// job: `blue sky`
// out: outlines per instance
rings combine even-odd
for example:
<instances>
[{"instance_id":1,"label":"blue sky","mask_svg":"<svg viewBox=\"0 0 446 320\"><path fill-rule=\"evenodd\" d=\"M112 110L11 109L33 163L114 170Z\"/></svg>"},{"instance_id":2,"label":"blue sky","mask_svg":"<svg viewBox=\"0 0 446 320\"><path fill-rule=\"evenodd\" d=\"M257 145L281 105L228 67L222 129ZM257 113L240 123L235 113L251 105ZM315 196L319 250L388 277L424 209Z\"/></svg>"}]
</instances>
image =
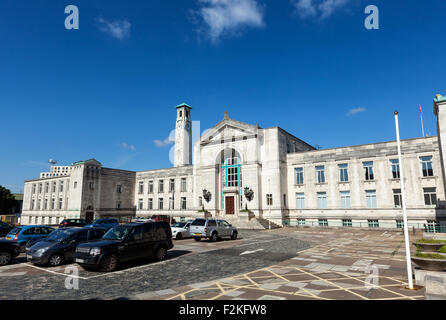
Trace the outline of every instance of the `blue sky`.
<instances>
[{"instance_id":1,"label":"blue sky","mask_svg":"<svg viewBox=\"0 0 446 320\"><path fill-rule=\"evenodd\" d=\"M48 159L53 158L61 165L68 165L77 160L95 158L105 166L133 170L143 170L170 167L169 152L171 146L163 143L174 127L176 105L184 101L193 107L192 118L200 122L202 130L211 127L223 118L224 109L228 111L231 118L264 127L279 126L307 142L325 148L395 140L393 110L400 110L401 138L421 137L421 129L418 104L422 104L426 133L436 135L432 103L435 93L446 94L444 75L446 40L446 2L437 1L327 0L191 0L187 1L47 0L31 1L3 0L0 4L0 87L1 129L0 184L21 193L24 180L34 178L49 168ZM80 9L80 30L65 30L66 5L75 5ZM379 30L367 30L364 26L366 5L376 5L379 9Z\"/></svg>"}]
</instances>

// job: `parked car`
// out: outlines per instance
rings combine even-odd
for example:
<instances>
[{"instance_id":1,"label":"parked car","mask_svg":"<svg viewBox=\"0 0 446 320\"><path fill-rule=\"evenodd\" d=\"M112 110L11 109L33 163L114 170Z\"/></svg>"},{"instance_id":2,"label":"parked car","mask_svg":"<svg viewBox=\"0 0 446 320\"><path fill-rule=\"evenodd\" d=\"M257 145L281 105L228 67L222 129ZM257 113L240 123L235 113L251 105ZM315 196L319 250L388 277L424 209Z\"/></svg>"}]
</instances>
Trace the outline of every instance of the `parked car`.
<instances>
[{"instance_id":1,"label":"parked car","mask_svg":"<svg viewBox=\"0 0 446 320\"><path fill-rule=\"evenodd\" d=\"M83 226L86 227L99 227L104 228L108 230L116 226L117 225L119 225L119 223L117 219L97 219L93 223Z\"/></svg>"},{"instance_id":2,"label":"parked car","mask_svg":"<svg viewBox=\"0 0 446 320\"><path fill-rule=\"evenodd\" d=\"M135 218L134 218L132 222L140 222L140 223L156 221L149 218L141 217L137 217Z\"/></svg>"},{"instance_id":3,"label":"parked car","mask_svg":"<svg viewBox=\"0 0 446 320\"><path fill-rule=\"evenodd\" d=\"M85 242L102 238L102 237L107 231L106 229L93 227L88 228L71 227L73 228L65 228L59 229L53 232L47 237L37 242L27 249L26 256L28 261L34 264L41 264L43 265L48 264L51 266L57 266L66 261L72 260L76 248L78 244Z\"/></svg>"},{"instance_id":4,"label":"parked car","mask_svg":"<svg viewBox=\"0 0 446 320\"><path fill-rule=\"evenodd\" d=\"M188 238L192 236L190 232L190 226L192 221L187 221L189 222L178 222L172 225L171 230L172 228L172 232L173 238L179 240L183 238Z\"/></svg>"},{"instance_id":5,"label":"parked car","mask_svg":"<svg viewBox=\"0 0 446 320\"><path fill-rule=\"evenodd\" d=\"M15 227L7 223L3 222L0 221L0 237L4 237Z\"/></svg>"},{"instance_id":6,"label":"parked car","mask_svg":"<svg viewBox=\"0 0 446 320\"><path fill-rule=\"evenodd\" d=\"M8 264L11 260L12 259L20 254L20 245L17 243L12 241L6 240L0 240L0 266L3 266Z\"/></svg>"},{"instance_id":7,"label":"parked car","mask_svg":"<svg viewBox=\"0 0 446 320\"><path fill-rule=\"evenodd\" d=\"M88 225L87 224L86 220L82 219L65 219L61 221L59 225L60 228L69 227L82 227L86 225Z\"/></svg>"},{"instance_id":8,"label":"parked car","mask_svg":"<svg viewBox=\"0 0 446 320\"><path fill-rule=\"evenodd\" d=\"M172 224L176 223L175 219L168 215L152 215L151 219L155 221L161 221L168 222L166 223Z\"/></svg>"},{"instance_id":9,"label":"parked car","mask_svg":"<svg viewBox=\"0 0 446 320\"><path fill-rule=\"evenodd\" d=\"M233 240L237 239L238 230L226 221L224 220L209 219L197 218L191 223L190 232L194 237L195 241L199 241L203 238L209 239L214 242L219 238L228 237Z\"/></svg>"},{"instance_id":10,"label":"parked car","mask_svg":"<svg viewBox=\"0 0 446 320\"><path fill-rule=\"evenodd\" d=\"M13 228L6 236L6 240L10 240L16 242L20 245L20 251L25 253L25 247L28 241L32 240L36 240L47 237L48 235L56 229L52 227L41 225L30 225L28 226L22 226Z\"/></svg>"},{"instance_id":11,"label":"parked car","mask_svg":"<svg viewBox=\"0 0 446 320\"><path fill-rule=\"evenodd\" d=\"M147 223L130 223L116 226L108 231L100 240L79 244L74 255L75 262L86 268L98 269L108 272L114 271L118 266L122 262L144 257L154 257L158 260L164 260L167 255L167 251L173 247L171 228L167 222L149 222Z\"/></svg>"}]
</instances>

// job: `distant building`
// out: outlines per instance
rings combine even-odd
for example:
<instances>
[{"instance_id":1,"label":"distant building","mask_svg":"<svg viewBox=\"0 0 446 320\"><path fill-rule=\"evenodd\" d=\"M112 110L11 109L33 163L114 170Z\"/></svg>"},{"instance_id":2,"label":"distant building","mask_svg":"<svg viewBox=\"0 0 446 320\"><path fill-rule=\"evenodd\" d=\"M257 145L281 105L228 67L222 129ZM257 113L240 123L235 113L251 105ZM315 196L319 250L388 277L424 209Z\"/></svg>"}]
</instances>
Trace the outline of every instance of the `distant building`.
<instances>
[{"instance_id":1,"label":"distant building","mask_svg":"<svg viewBox=\"0 0 446 320\"><path fill-rule=\"evenodd\" d=\"M81 218L118 217L125 219L135 216L150 216L154 214L168 214L179 220L203 216L203 212L198 211L204 207L213 216L217 216L236 223L249 225L262 224L268 221L281 225L356 226L375 228L402 228L402 203L400 185L400 170L404 168L409 224L415 226L446 220L445 197L445 159L444 154L446 139L446 97L438 95L434 100L434 112L438 120L438 137L426 137L402 141L403 168L398 164L396 141L318 150L279 127L263 128L231 119L226 112L223 119L211 129L205 132L193 146L191 139L191 107L183 103L176 107L176 121L174 166L170 168L135 172L106 168L94 159L74 163L60 176L43 176L39 179L25 181L25 191L22 224L56 223L65 218ZM250 202L245 195L245 191L254 195ZM252 214L244 213L243 208L248 208Z\"/></svg>"}]
</instances>

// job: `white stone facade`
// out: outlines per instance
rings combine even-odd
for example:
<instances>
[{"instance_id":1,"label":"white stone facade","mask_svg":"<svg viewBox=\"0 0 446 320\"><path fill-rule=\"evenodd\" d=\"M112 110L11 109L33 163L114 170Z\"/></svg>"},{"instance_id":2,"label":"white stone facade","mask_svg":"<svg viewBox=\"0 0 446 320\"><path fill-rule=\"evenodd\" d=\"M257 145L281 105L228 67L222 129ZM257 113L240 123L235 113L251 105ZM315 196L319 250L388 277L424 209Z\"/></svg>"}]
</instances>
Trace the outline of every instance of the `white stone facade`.
<instances>
[{"instance_id":1,"label":"white stone facade","mask_svg":"<svg viewBox=\"0 0 446 320\"><path fill-rule=\"evenodd\" d=\"M94 159L73 163L67 176L45 178L26 181L22 220L23 224L40 223L54 224L65 218L78 217L90 219L101 217L118 217L128 219L133 216L141 217L156 214L166 214L178 219L188 219L204 215L202 207L211 214L233 221L246 216L242 209L249 209L251 218L266 219L277 224L345 226L393 228L401 227L402 215L396 141L322 150L317 150L279 127L263 128L231 119L226 112L223 120L204 133L194 145L192 164L191 107L183 104L177 107L174 164L172 168L134 172L105 168ZM446 98L438 95L434 101L434 111L438 118L438 137L427 137L402 141L402 168L404 172L409 224L419 227L431 221L446 220L444 160L442 141L446 141ZM253 198L249 201L245 194L245 188L252 192ZM55 182L56 186L55 193L52 188ZM47 192L46 183L51 187ZM56 204L53 209L52 198Z\"/></svg>"}]
</instances>

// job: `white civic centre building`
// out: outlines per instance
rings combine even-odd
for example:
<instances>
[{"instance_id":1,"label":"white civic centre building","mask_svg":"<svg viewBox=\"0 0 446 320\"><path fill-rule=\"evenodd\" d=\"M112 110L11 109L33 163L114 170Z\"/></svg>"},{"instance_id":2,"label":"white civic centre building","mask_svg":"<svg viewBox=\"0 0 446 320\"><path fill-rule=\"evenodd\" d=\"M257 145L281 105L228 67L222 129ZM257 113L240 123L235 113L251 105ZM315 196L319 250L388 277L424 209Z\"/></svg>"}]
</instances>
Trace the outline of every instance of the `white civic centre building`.
<instances>
[{"instance_id":1,"label":"white civic centre building","mask_svg":"<svg viewBox=\"0 0 446 320\"><path fill-rule=\"evenodd\" d=\"M135 172L104 167L95 159L75 162L70 166L52 168L50 173L41 173L40 178L25 181L22 224L57 224L64 218L82 218L88 221L99 218L115 217L125 222L134 217L150 217L155 214L170 215L178 221L208 216L223 218L239 227L262 228L269 225L328 226L378 228L401 228L403 219L400 177L400 170L404 170L407 210L409 226L421 227L446 220L445 197L446 96L437 95L434 100L434 112L437 117L437 136L401 140L402 165L399 164L396 141L318 150L279 127L264 128L230 119L226 111L223 119L212 128L201 135L196 143L192 146L191 107L183 103L176 107L174 166L170 168Z\"/></svg>"}]
</instances>

